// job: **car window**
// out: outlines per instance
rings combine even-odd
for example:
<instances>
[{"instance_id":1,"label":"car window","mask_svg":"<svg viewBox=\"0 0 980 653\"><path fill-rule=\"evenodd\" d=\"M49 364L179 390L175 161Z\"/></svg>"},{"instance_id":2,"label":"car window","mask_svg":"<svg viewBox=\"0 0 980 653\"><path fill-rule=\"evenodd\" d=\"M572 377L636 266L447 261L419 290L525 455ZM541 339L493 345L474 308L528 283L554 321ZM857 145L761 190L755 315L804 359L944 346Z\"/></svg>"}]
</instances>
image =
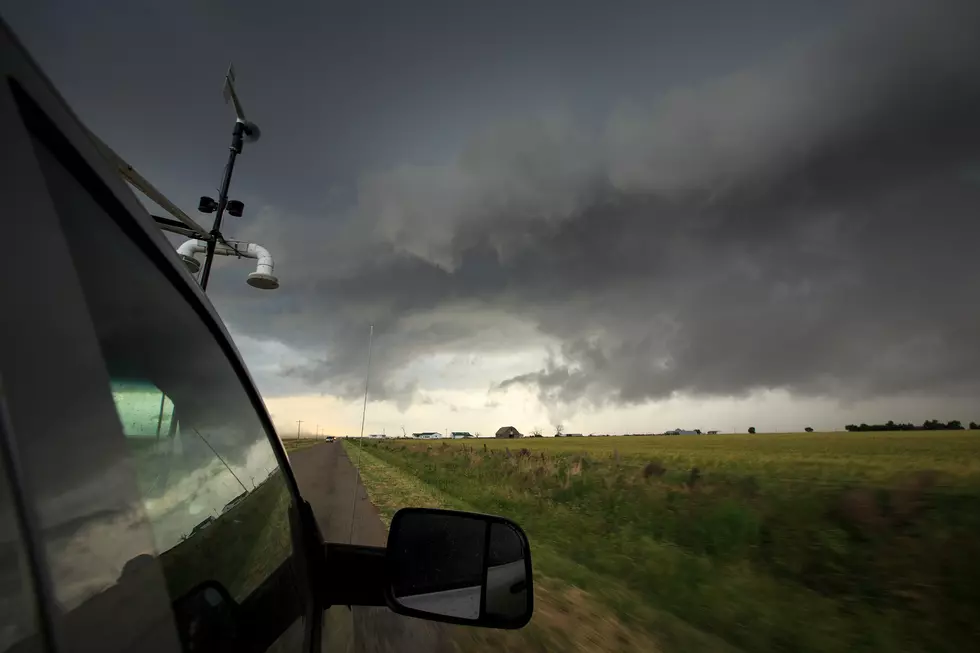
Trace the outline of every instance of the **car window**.
<instances>
[{"instance_id":1,"label":"car window","mask_svg":"<svg viewBox=\"0 0 980 653\"><path fill-rule=\"evenodd\" d=\"M293 567L289 513L293 501L269 438L221 342L222 336L213 334L197 310L133 240L96 200L41 142L34 144L69 247L111 382L106 391L113 396L154 540L185 647L198 648L202 641L187 643L188 632L222 641L234 627L236 637L277 639L276 650L291 650L302 642L303 595ZM126 566L135 573L153 556L139 556ZM210 631L200 625L206 611L213 627ZM213 611L216 596L222 608Z\"/></svg>"}]
</instances>

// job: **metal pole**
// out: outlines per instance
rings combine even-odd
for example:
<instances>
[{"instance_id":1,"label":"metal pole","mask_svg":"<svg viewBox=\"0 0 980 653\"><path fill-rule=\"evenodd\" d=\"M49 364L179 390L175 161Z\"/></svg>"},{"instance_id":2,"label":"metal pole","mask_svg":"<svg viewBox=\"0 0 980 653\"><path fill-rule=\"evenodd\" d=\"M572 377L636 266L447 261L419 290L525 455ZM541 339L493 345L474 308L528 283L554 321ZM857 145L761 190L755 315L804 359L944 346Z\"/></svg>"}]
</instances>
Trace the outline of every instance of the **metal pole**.
<instances>
[{"instance_id":1,"label":"metal pole","mask_svg":"<svg viewBox=\"0 0 980 653\"><path fill-rule=\"evenodd\" d=\"M158 419L158 423L156 431L156 439L159 440L160 439L164 409L166 399L166 395L161 392L161 401Z\"/></svg>"},{"instance_id":2,"label":"metal pole","mask_svg":"<svg viewBox=\"0 0 980 653\"><path fill-rule=\"evenodd\" d=\"M362 441L366 414L366 407L368 398L371 358L373 339L373 323L369 331L369 340L366 370L365 388L360 435L358 442L358 453L355 465L355 480L352 497L351 523L348 542L352 543L356 512L356 503L360 466L360 456L363 445Z\"/></svg>"},{"instance_id":3,"label":"metal pole","mask_svg":"<svg viewBox=\"0 0 980 653\"><path fill-rule=\"evenodd\" d=\"M208 282L216 245L221 236L220 229L222 219L228 200L228 192L237 155L241 153L243 144L243 137L245 126L243 122L236 121L228 160L221 185L215 219L207 243L206 256L202 270L200 284L202 290L206 290Z\"/></svg>"},{"instance_id":4,"label":"metal pole","mask_svg":"<svg viewBox=\"0 0 980 653\"><path fill-rule=\"evenodd\" d=\"M366 406L368 398L369 381L371 360L371 351L373 340L373 323L370 327L369 336L369 343L367 359L366 374L364 398L362 413L362 419L360 432L360 436L362 439L364 430L366 413Z\"/></svg>"}]
</instances>

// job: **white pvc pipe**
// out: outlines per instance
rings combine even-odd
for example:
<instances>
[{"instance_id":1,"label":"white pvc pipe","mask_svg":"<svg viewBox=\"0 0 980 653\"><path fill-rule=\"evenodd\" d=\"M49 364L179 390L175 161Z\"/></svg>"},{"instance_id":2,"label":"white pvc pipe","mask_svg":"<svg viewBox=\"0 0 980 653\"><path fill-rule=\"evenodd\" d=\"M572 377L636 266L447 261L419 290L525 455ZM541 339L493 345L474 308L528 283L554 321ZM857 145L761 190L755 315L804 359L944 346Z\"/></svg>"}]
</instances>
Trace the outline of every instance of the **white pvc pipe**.
<instances>
[{"instance_id":1,"label":"white pvc pipe","mask_svg":"<svg viewBox=\"0 0 980 653\"><path fill-rule=\"evenodd\" d=\"M192 257L197 253L202 253L206 252L206 242L202 240L190 239L180 245L177 250L178 254L185 257Z\"/></svg>"},{"instance_id":2,"label":"white pvc pipe","mask_svg":"<svg viewBox=\"0 0 980 653\"><path fill-rule=\"evenodd\" d=\"M244 255L248 257L257 259L257 265L256 272L262 274L273 275L274 263L270 252L266 248L254 243L247 243L247 251Z\"/></svg>"},{"instance_id":3,"label":"white pvc pipe","mask_svg":"<svg viewBox=\"0 0 980 653\"><path fill-rule=\"evenodd\" d=\"M215 254L226 256L237 256L258 260L255 272L249 275L251 280L254 275L268 278L277 288L278 282L273 275L274 267L274 262L269 250L259 244L233 241L229 241L228 245L221 243L215 244ZM195 274L200 268L200 264L194 256L199 253L207 253L207 242L199 239L189 239L180 245L177 250L182 259L191 271Z\"/></svg>"}]
</instances>

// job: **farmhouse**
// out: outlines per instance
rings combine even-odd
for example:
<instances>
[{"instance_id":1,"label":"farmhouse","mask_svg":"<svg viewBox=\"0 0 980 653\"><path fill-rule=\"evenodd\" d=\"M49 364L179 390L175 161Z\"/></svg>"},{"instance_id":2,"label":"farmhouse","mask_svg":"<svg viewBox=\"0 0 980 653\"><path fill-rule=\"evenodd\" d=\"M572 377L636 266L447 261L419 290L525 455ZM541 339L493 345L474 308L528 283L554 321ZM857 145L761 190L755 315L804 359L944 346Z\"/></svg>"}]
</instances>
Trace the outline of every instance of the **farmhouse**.
<instances>
[{"instance_id":1,"label":"farmhouse","mask_svg":"<svg viewBox=\"0 0 980 653\"><path fill-rule=\"evenodd\" d=\"M420 433L414 433L412 434L414 438L425 439L439 439L443 436L437 432L422 432Z\"/></svg>"},{"instance_id":2,"label":"farmhouse","mask_svg":"<svg viewBox=\"0 0 980 653\"><path fill-rule=\"evenodd\" d=\"M451 435L452 439L459 439L470 438L475 437L471 433L467 432L452 432Z\"/></svg>"},{"instance_id":3,"label":"farmhouse","mask_svg":"<svg viewBox=\"0 0 980 653\"><path fill-rule=\"evenodd\" d=\"M504 426L497 430L495 436L497 438L507 438L511 439L516 438L520 438L524 437L515 427L511 426Z\"/></svg>"}]
</instances>

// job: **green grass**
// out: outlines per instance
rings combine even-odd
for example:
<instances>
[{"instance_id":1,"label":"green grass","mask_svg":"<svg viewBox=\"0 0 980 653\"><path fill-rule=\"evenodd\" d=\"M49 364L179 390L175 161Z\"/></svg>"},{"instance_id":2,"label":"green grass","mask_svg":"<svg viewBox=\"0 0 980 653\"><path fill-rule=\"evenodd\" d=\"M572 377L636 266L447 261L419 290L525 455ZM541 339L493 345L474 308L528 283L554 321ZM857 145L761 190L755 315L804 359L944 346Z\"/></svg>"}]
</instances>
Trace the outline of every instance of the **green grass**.
<instances>
[{"instance_id":1,"label":"green grass","mask_svg":"<svg viewBox=\"0 0 980 653\"><path fill-rule=\"evenodd\" d=\"M287 453L290 452L300 450L323 443L325 440L321 438L289 438L281 440Z\"/></svg>"},{"instance_id":2,"label":"green grass","mask_svg":"<svg viewBox=\"0 0 980 653\"><path fill-rule=\"evenodd\" d=\"M511 441L401 442L365 443L371 464L388 466L415 487L417 496L434 497L449 506L501 514L521 522L532 542L536 572L549 580L551 592L582 591L586 600L602 605L630 634L647 637L668 652L729 646L754 651L958 651L974 647L980 629L980 467L980 433L926 433L813 434L542 439ZM601 648L618 651L625 645L606 641ZM372 474L362 472L371 491Z\"/></svg>"},{"instance_id":3,"label":"green grass","mask_svg":"<svg viewBox=\"0 0 980 653\"><path fill-rule=\"evenodd\" d=\"M574 590L565 579L552 578L542 573L542 568L564 576L590 580L593 588L604 586L601 578L543 545L534 547L535 573L535 617L529 625L520 631L496 631L459 627L450 628L453 641L457 649L464 651L529 651L580 650L585 651L604 650L604 644L614 644L613 650L620 650L625 643L632 650L655 651L660 649L657 640L624 625L608 607L586 593ZM402 507L428 507L475 511L475 507L452 495L439 491L373 454L374 448L358 451L355 443L344 441L351 461L357 461L361 478L372 502L378 509L387 527L394 513ZM638 614L650 623L660 625L659 633L684 645L684 650L725 653L733 650L718 639L700 633L669 614L640 607ZM619 587L604 587L611 602L638 605L641 598Z\"/></svg>"}]
</instances>

